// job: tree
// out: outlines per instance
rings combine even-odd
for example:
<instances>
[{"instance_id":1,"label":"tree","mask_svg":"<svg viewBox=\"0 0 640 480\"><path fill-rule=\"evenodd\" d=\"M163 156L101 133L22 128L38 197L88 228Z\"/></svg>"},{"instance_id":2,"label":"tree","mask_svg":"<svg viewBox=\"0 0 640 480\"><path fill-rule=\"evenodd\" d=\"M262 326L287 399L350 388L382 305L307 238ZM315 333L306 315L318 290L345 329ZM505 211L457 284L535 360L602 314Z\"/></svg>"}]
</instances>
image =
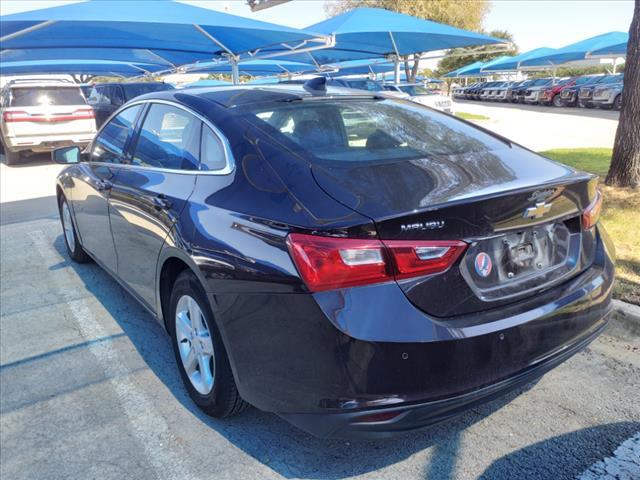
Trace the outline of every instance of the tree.
<instances>
[{"instance_id":1,"label":"tree","mask_svg":"<svg viewBox=\"0 0 640 480\"><path fill-rule=\"evenodd\" d=\"M468 30L481 31L483 21L491 6L487 0L464 1L456 0L427 0L408 1L396 0L342 0L325 2L325 10L331 17L361 7L367 7L380 8L417 17ZM419 55L407 55L402 58L408 82L413 82L419 70L419 62L411 61L420 56Z\"/></svg>"},{"instance_id":2,"label":"tree","mask_svg":"<svg viewBox=\"0 0 640 480\"><path fill-rule=\"evenodd\" d=\"M633 187L638 188L640 184L640 0L635 0L634 13L629 32L629 38L626 58L622 107L615 139L612 159L605 183L609 185Z\"/></svg>"},{"instance_id":3,"label":"tree","mask_svg":"<svg viewBox=\"0 0 640 480\"><path fill-rule=\"evenodd\" d=\"M474 62L479 61L485 62L504 55L512 56L518 54L518 47L514 42L513 35L507 31L501 30L496 30L488 33L488 35L497 38L505 39L514 46L508 50L496 51L496 45L488 45L474 48L473 55L463 55L464 50L458 49L449 50L444 58L438 63L438 73L442 75Z\"/></svg>"}]
</instances>

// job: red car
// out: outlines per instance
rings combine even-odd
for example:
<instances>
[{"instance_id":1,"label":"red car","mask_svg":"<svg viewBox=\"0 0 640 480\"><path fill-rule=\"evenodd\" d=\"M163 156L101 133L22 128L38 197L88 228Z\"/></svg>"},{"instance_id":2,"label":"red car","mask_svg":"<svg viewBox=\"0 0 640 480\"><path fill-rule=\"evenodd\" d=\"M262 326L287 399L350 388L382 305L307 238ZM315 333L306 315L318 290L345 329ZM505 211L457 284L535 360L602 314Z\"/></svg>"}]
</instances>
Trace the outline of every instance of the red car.
<instances>
[{"instance_id":1,"label":"red car","mask_svg":"<svg viewBox=\"0 0 640 480\"><path fill-rule=\"evenodd\" d=\"M559 93L563 88L572 86L575 82L578 77L572 77L563 79L543 91L540 98L539 103L546 105L552 105L556 107L560 107L563 106Z\"/></svg>"}]
</instances>

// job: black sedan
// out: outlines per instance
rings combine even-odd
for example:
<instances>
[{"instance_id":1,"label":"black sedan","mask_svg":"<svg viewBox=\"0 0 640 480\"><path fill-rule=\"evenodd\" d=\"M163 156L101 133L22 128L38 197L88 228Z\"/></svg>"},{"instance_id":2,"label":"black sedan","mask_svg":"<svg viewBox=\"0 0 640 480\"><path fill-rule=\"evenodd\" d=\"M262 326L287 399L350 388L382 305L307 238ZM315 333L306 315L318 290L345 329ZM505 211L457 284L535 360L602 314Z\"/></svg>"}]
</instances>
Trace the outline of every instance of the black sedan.
<instances>
[{"instance_id":1,"label":"black sedan","mask_svg":"<svg viewBox=\"0 0 640 480\"><path fill-rule=\"evenodd\" d=\"M128 103L110 118L84 153L74 146L55 151L55 161L69 164L57 178L57 195L68 253L75 262L95 260L152 313L171 335L179 370L194 402L205 412L218 418L236 414L249 405L277 414L305 430L324 437L385 436L433 424L530 382L583 348L603 330L608 319L613 278L613 247L598 219L602 199L595 177L563 166L476 126L415 103L364 91L324 88L322 80L303 85L176 90L146 95Z\"/></svg>"}]
</instances>

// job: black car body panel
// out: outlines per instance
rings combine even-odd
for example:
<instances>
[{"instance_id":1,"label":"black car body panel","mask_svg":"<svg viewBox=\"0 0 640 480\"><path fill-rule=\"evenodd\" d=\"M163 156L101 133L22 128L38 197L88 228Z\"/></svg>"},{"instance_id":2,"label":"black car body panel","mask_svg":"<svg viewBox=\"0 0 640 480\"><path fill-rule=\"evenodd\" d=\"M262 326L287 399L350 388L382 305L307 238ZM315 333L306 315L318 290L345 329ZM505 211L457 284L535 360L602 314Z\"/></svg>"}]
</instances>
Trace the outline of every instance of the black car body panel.
<instances>
[{"instance_id":1,"label":"black car body panel","mask_svg":"<svg viewBox=\"0 0 640 480\"><path fill-rule=\"evenodd\" d=\"M332 89L322 95L291 87L194 89L145 95L126 105L106 124L105 129L129 112L121 133L122 150L110 164L94 160L103 154L90 145L82 163L66 168L58 177L58 193L69 201L84 248L163 323L171 285L165 282L177 264L192 270L204 287L223 340L238 389L244 399L260 409L276 413L304 429L321 436L385 436L442 420L535 378L585 346L601 329L608 318L613 277L613 247L600 224L580 232L580 216L595 195L596 180L452 117L409 102ZM310 150L258 119L255 113L296 105L320 105L362 101L413 109L443 135L433 140L456 144L458 153L434 153L404 161L348 162L321 160ZM399 240L463 240L468 250L447 270L433 275L313 292L303 280L286 244L293 232L328 238ZM465 275L464 268L474 247L511 234L526 234L555 223L562 238L578 238L579 255L564 252L572 267L557 278L546 278L563 265L549 264L512 281L530 282L519 292L511 292L508 281L486 293L486 285ZM155 105L178 106L219 134L228 159L221 171L181 170L136 165L145 123ZM548 202L544 218L523 217L533 204ZM104 128L94 142L100 145Z\"/></svg>"}]
</instances>

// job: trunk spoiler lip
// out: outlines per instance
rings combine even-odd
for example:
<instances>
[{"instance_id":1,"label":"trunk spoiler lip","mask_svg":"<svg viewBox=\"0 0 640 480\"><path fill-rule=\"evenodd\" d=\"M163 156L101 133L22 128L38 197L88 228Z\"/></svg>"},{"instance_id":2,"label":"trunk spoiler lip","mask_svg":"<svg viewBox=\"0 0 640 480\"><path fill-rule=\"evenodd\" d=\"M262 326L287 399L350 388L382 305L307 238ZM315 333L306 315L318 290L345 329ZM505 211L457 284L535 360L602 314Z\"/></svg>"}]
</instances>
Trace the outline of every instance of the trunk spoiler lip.
<instances>
[{"instance_id":1,"label":"trunk spoiler lip","mask_svg":"<svg viewBox=\"0 0 640 480\"><path fill-rule=\"evenodd\" d=\"M433 204L426 207L399 214L393 214L377 218L368 217L377 223L399 218L408 215L415 215L437 211L443 208L476 202L480 202L485 200L503 197L515 194L530 192L548 188L573 185L584 182L589 182L598 178L595 174L583 173L582 174L570 177L564 181L560 178L530 186L508 189L501 191L488 193L476 196L471 196L459 198L448 201ZM352 207L348 207L367 217L369 216Z\"/></svg>"}]
</instances>

